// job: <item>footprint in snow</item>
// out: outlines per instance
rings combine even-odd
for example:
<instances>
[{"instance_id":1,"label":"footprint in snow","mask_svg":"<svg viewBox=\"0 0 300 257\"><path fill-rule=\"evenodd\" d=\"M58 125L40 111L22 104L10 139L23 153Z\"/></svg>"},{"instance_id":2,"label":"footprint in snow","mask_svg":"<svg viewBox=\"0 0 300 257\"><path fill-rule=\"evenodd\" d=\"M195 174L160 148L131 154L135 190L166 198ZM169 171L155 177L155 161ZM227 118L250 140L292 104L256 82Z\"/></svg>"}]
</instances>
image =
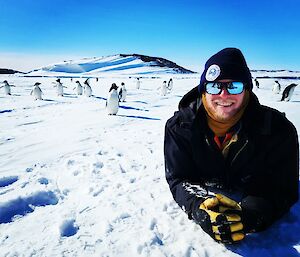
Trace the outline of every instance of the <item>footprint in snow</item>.
<instances>
[{"instance_id":1,"label":"footprint in snow","mask_svg":"<svg viewBox=\"0 0 300 257\"><path fill-rule=\"evenodd\" d=\"M73 219L66 219L68 220L64 220L60 226L59 230L60 232L60 236L63 237L69 237L75 235L79 229L79 227L75 224L75 220Z\"/></svg>"},{"instance_id":2,"label":"footprint in snow","mask_svg":"<svg viewBox=\"0 0 300 257\"><path fill-rule=\"evenodd\" d=\"M46 192L47 191L40 191L26 197L20 197L16 199L8 201L9 202L0 203L0 224L3 223L7 223L12 222L15 216L24 216L29 213L33 212L35 207L40 206L52 205L56 205L58 203L58 199L54 193L50 191Z\"/></svg>"},{"instance_id":3,"label":"footprint in snow","mask_svg":"<svg viewBox=\"0 0 300 257\"><path fill-rule=\"evenodd\" d=\"M48 185L49 184L49 180L47 178L43 177L41 178L39 178L38 181L40 184Z\"/></svg>"}]
</instances>

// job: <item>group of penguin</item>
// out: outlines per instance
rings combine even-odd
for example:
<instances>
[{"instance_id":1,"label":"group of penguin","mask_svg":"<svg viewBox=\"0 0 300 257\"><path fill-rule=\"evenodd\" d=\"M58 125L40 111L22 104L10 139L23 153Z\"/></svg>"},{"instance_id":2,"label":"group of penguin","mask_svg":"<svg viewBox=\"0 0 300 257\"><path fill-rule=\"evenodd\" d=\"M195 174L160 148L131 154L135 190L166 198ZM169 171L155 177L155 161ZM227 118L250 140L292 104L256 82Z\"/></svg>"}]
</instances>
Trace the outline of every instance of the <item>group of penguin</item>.
<instances>
[{"instance_id":1,"label":"group of penguin","mask_svg":"<svg viewBox=\"0 0 300 257\"><path fill-rule=\"evenodd\" d=\"M289 85L283 90L282 96L280 101L290 101L291 98L294 92L295 88L298 84L293 83ZM279 94L281 91L281 87L280 83L276 80L275 80L273 85L272 90L274 94ZM257 88L259 88L259 83L256 77L254 80L254 81Z\"/></svg>"},{"instance_id":2,"label":"group of penguin","mask_svg":"<svg viewBox=\"0 0 300 257\"><path fill-rule=\"evenodd\" d=\"M119 102L125 102L126 96L127 96L127 92L124 81L122 82L120 88L114 83L112 85L109 91L109 95L106 102L106 107L109 115L115 115L118 111L119 106ZM89 78L83 83L83 87L79 81L76 81L76 86L72 89L75 90L77 95L84 95L88 97L92 96L92 89L89 83ZM43 100L42 96L43 93L40 87L41 83L40 82L36 82L33 87L33 88L29 94L33 96L35 100ZM56 87L56 91L58 96L64 96L64 88L66 88L62 83L60 79L58 78L55 83L54 87ZM11 95L11 88L16 86L9 84L7 80L5 80L1 83L3 84L0 88L4 87L5 95Z\"/></svg>"},{"instance_id":3,"label":"group of penguin","mask_svg":"<svg viewBox=\"0 0 300 257\"><path fill-rule=\"evenodd\" d=\"M76 81L76 87L73 88L73 90L77 89L76 90L77 95L83 95L83 94L88 97L90 97L92 94L92 89L90 85L89 84L88 79L84 82L84 86L83 87L79 81ZM42 100L42 95L43 93L39 85L42 83L36 82L30 94L31 95L33 95L34 99L37 100ZM64 96L64 88L66 88L62 83L60 79L58 78L55 83L54 87L56 87L56 91L58 96Z\"/></svg>"},{"instance_id":4,"label":"group of penguin","mask_svg":"<svg viewBox=\"0 0 300 257\"><path fill-rule=\"evenodd\" d=\"M282 96L280 101L290 101L291 98L294 92L295 88L298 85L294 83L293 83L289 85L283 90ZM272 90L274 94L279 94L281 91L281 87L280 83L276 80L275 79Z\"/></svg>"},{"instance_id":5,"label":"group of penguin","mask_svg":"<svg viewBox=\"0 0 300 257\"><path fill-rule=\"evenodd\" d=\"M159 90L160 94L160 95L164 96L169 93L170 93L173 87L173 81L171 77L170 79L167 84L167 81L163 81L163 84L159 87L156 89Z\"/></svg>"},{"instance_id":6,"label":"group of penguin","mask_svg":"<svg viewBox=\"0 0 300 257\"><path fill-rule=\"evenodd\" d=\"M76 86L73 90L77 89L76 90L77 95L83 95L83 94L88 97L92 96L92 89L87 79L84 83L83 87L80 82L76 80ZM42 100L42 97L43 93L40 87L41 83L40 82L36 82L33 87L33 88L30 93L34 98L36 100ZM54 87L56 87L56 91L58 96L64 96L64 88L66 88L58 78L55 83ZM4 87L5 94L7 95L11 95L11 87L15 87L14 85L10 85L7 81L7 80L2 81L3 86L0 86L0 88Z\"/></svg>"}]
</instances>

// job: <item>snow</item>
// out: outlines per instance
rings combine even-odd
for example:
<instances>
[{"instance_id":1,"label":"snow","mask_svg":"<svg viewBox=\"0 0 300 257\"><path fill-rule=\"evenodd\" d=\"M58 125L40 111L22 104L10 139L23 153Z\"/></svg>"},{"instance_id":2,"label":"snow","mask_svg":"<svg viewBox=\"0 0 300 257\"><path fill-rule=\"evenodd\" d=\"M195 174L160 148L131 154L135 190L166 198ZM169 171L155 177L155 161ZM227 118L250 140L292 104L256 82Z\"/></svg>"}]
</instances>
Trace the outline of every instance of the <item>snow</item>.
<instances>
[{"instance_id":1,"label":"snow","mask_svg":"<svg viewBox=\"0 0 300 257\"><path fill-rule=\"evenodd\" d=\"M176 110L181 97L199 82L199 74L185 75L172 75L174 86L172 91L164 97L156 89L161 86L164 80L168 81L171 75L161 74L153 78L145 76L141 78L141 88L136 90L136 79L127 76L101 77L98 82L93 78L89 79L94 93L92 97L77 96L73 89L77 79L83 84L84 78L62 78L65 96L58 97L52 83L56 78L46 77L40 78L9 76L0 76L0 81L6 80L17 87L12 88L12 96L7 96L0 90L0 256L183 256L188 257L203 256L254 256L258 257L279 256L300 256L300 203L296 204L289 213L265 232L250 235L241 243L228 246L216 243L196 224L187 218L186 214L174 202L164 177L163 143L165 122ZM260 89L254 89L262 104L271 106L285 113L300 132L300 88L297 87L290 102L279 102L280 96L272 93L273 79L259 79ZM111 84L115 83L119 86L124 81L127 91L126 102L122 102L116 116L108 115L104 105ZM36 81L40 81L44 100L34 100L30 93ZM283 87L295 81L291 80L279 80ZM45 75L54 74L45 70Z\"/></svg>"}]
</instances>

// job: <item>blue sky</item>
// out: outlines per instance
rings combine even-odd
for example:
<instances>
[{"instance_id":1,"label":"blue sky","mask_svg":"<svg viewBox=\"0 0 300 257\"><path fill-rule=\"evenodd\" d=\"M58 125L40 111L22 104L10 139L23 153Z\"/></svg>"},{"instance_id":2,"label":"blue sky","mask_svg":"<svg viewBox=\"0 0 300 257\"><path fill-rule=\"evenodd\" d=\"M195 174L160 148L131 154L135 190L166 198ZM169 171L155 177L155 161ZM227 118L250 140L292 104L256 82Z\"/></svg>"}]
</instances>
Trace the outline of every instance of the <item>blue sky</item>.
<instances>
[{"instance_id":1,"label":"blue sky","mask_svg":"<svg viewBox=\"0 0 300 257\"><path fill-rule=\"evenodd\" d=\"M0 67L17 68L24 71L54 62L83 57L103 56L121 53L137 53L166 58L180 65L197 71L201 71L205 62L211 55L225 47L237 47L242 50L251 69L283 69L300 70L300 14L300 0L268 0L262 1L254 0L250 1L234 0L230 1L218 0L211 1L193 0L129 0L125 1L117 0L50 0L16 0L14 1L0 1Z\"/></svg>"}]
</instances>

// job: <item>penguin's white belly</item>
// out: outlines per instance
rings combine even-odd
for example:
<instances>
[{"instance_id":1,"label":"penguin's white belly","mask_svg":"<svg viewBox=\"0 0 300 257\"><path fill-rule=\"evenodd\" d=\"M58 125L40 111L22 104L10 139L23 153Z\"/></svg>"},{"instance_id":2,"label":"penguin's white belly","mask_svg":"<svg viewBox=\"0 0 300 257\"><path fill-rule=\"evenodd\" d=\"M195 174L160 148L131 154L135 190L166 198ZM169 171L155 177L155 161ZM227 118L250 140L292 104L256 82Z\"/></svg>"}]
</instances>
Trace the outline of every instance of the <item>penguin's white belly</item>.
<instances>
[{"instance_id":1,"label":"penguin's white belly","mask_svg":"<svg viewBox=\"0 0 300 257\"><path fill-rule=\"evenodd\" d=\"M118 112L119 104L119 100L117 96L118 95L112 95L108 98L107 103L107 110L108 114L112 114L114 115Z\"/></svg>"},{"instance_id":2,"label":"penguin's white belly","mask_svg":"<svg viewBox=\"0 0 300 257\"><path fill-rule=\"evenodd\" d=\"M61 86L57 86L57 95L59 96L63 96L63 87Z\"/></svg>"},{"instance_id":3,"label":"penguin's white belly","mask_svg":"<svg viewBox=\"0 0 300 257\"><path fill-rule=\"evenodd\" d=\"M89 97L92 95L92 91L91 87L86 87L85 90L85 95Z\"/></svg>"},{"instance_id":4,"label":"penguin's white belly","mask_svg":"<svg viewBox=\"0 0 300 257\"><path fill-rule=\"evenodd\" d=\"M10 95L11 94L11 90L10 86L5 85L4 88L4 90L6 95Z\"/></svg>"},{"instance_id":5,"label":"penguin's white belly","mask_svg":"<svg viewBox=\"0 0 300 257\"><path fill-rule=\"evenodd\" d=\"M35 99L37 99L41 100L42 98L42 96L41 98L42 94L41 90L40 90L37 88L36 87L33 91L33 95Z\"/></svg>"},{"instance_id":6,"label":"penguin's white belly","mask_svg":"<svg viewBox=\"0 0 300 257\"><path fill-rule=\"evenodd\" d=\"M161 89L161 95L164 96L167 94L167 90L166 86L163 85Z\"/></svg>"},{"instance_id":7,"label":"penguin's white belly","mask_svg":"<svg viewBox=\"0 0 300 257\"><path fill-rule=\"evenodd\" d=\"M279 94L280 91L279 86L280 85L274 85L273 87L273 91L275 94Z\"/></svg>"},{"instance_id":8,"label":"penguin's white belly","mask_svg":"<svg viewBox=\"0 0 300 257\"><path fill-rule=\"evenodd\" d=\"M82 86L77 86L77 95L82 95L83 91Z\"/></svg>"}]
</instances>

